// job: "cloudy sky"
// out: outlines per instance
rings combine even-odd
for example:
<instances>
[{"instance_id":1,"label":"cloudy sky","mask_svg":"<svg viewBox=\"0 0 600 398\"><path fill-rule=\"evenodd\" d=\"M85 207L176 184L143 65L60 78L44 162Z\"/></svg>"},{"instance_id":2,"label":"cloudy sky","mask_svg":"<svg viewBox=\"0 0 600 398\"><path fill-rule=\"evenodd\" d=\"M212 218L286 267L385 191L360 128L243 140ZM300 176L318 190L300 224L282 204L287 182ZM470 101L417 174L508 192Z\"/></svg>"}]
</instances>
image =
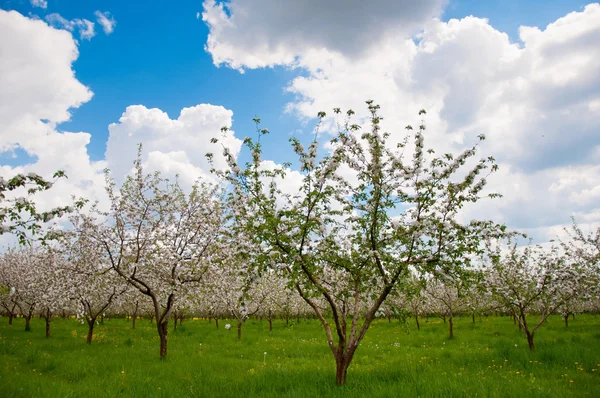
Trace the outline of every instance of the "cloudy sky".
<instances>
[{"instance_id":1,"label":"cloudy sky","mask_svg":"<svg viewBox=\"0 0 600 398\"><path fill-rule=\"evenodd\" d=\"M48 176L60 168L69 175L42 198L45 207L66 203L72 194L103 200L103 168L110 168L117 180L130 171L138 142L144 143L144 163L189 182L209 172L204 154L217 149L209 143L223 125L233 129L226 139L231 148L239 148L242 137L254 133L253 117L258 116L272 133L266 143L266 156L278 164L290 159L289 136L309 137L317 112L338 107L357 110L358 118L365 116L364 100L373 99L381 105L387 131L401 134L405 125L418 123L418 109L428 109L426 143L440 149L457 151L472 143L481 132L487 136L482 152L496 157L501 169L490 181L491 188L505 195L502 199L484 202L468 210L466 217L490 218L533 235L539 243L551 239L574 215L585 230L600 224L600 4L566 0L468 0L383 0L376 2L357 0L234 0L130 1L26 0L0 0L0 176L32 171Z\"/></svg>"}]
</instances>

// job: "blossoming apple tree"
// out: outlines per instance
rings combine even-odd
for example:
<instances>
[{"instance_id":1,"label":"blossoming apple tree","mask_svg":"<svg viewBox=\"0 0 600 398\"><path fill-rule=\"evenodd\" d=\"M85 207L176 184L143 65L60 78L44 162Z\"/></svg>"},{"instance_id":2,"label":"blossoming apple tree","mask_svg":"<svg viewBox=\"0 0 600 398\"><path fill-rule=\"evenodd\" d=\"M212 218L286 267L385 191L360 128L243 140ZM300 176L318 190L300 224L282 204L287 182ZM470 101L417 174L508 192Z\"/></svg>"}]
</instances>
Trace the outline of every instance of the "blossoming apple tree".
<instances>
[{"instance_id":1,"label":"blossoming apple tree","mask_svg":"<svg viewBox=\"0 0 600 398\"><path fill-rule=\"evenodd\" d=\"M394 148L390 148L391 135L381 131L378 106L369 101L370 127L364 130L360 125L351 123L352 110L330 144L331 152L319 158L317 134L306 150L299 140L292 138L292 146L299 159L302 176L301 187L297 193L285 193L281 186L290 165L275 169L264 167L260 140L245 139L244 144L250 150L251 160L242 168L228 149L224 147L224 156L229 162L229 169L220 172L233 186L232 193L238 206L234 213L257 246L268 248L269 255L257 257L257 267L272 268L272 256L285 272L289 284L313 310L321 323L336 364L336 383L345 384L347 370L358 347L380 307L399 281L409 278L411 269L441 269L466 263L465 257L479 249L478 233L494 224L474 221L466 225L458 222L456 215L465 204L479 200L486 182L486 174L496 169L493 158L483 158L467 169L466 162L475 156L476 146L457 155L447 154L436 156L433 150L425 150L425 124L414 130L409 125L407 138ZM265 129L258 129L259 138L269 132ZM327 115L319 113L320 120Z\"/></svg>"}]
</instances>

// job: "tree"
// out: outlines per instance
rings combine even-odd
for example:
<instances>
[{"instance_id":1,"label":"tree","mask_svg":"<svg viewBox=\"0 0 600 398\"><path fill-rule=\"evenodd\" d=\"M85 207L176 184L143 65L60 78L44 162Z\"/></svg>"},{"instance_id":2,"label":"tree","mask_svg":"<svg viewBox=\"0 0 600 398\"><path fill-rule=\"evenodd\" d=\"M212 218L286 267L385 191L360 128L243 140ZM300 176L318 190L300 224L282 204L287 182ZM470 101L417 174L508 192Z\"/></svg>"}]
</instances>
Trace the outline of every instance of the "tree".
<instances>
[{"instance_id":1,"label":"tree","mask_svg":"<svg viewBox=\"0 0 600 398\"><path fill-rule=\"evenodd\" d=\"M20 243L24 244L30 241L32 236L40 233L42 226L41 224L49 221L56 217L61 217L66 213L72 210L71 206L58 207L44 212L39 212L32 198L35 194L44 191L49 190L58 179L67 177L63 171L57 171L53 176L54 182L46 180L36 173L22 174L18 174L7 180L0 175L0 235L8 233L12 233L18 237ZM74 205L81 206L83 201L79 200ZM45 236L40 236L39 241L45 242Z\"/></svg>"},{"instance_id":2,"label":"tree","mask_svg":"<svg viewBox=\"0 0 600 398\"><path fill-rule=\"evenodd\" d=\"M168 325L177 300L187 296L187 290L200 283L208 270L217 264L222 255L227 255L227 248L220 239L226 225L226 211L219 186L199 181L187 195L177 181L171 182L157 173L145 174L142 167L141 145L134 163L135 174L127 176L120 189L116 190L114 182L106 172L107 190L111 205L109 212L101 212L95 208L89 216L79 213L80 225L84 225L87 232L102 251L108 265L116 274L151 300L160 340L160 358L166 358Z\"/></svg>"},{"instance_id":3,"label":"tree","mask_svg":"<svg viewBox=\"0 0 600 398\"><path fill-rule=\"evenodd\" d=\"M479 175L487 169L495 170L494 158L482 159L460 177L456 174L475 153L475 146L455 157L451 153L435 158L434 151L424 149L424 123L414 132L412 154L408 142L413 127L407 127L409 135L393 150L387 146L391 134L381 132L378 106L369 101L371 128L361 133L361 126L351 123L352 110L347 112L348 118L337 135L330 143L331 153L317 160L319 122L314 139L306 151L298 139L291 139L292 146L299 159L302 184L297 194L284 193L280 183L289 171L289 163L279 168L270 168L263 162L260 140L268 131L257 127L259 138L256 142L247 137L244 142L251 154L251 161L241 168L227 147L223 152L230 169L216 172L232 183L232 195L237 206L234 213L258 247L265 248L268 254L257 256L257 267L272 268L272 258L285 273L289 284L313 310L323 326L330 349L335 359L337 384L345 384L347 371L355 352L379 309L399 281L410 277L411 269L447 268L452 264L466 264L465 257L479 248L478 234L491 227L491 223L472 222L465 226L456 221L457 212L467 203L477 201L487 180ZM320 120L326 116L323 112L318 115Z\"/></svg>"},{"instance_id":4,"label":"tree","mask_svg":"<svg viewBox=\"0 0 600 398\"><path fill-rule=\"evenodd\" d=\"M539 246L527 246L523 248L519 248L516 243L509 240L507 249L496 241L496 247L489 250L490 261L486 281L496 298L516 316L520 326L524 332L531 352L535 350L534 339L535 333L545 322L549 316L574 295L578 292L584 276L573 264L569 263L556 245L545 251ZM537 323L531 324L527 318L530 312L537 312L540 317Z\"/></svg>"}]
</instances>

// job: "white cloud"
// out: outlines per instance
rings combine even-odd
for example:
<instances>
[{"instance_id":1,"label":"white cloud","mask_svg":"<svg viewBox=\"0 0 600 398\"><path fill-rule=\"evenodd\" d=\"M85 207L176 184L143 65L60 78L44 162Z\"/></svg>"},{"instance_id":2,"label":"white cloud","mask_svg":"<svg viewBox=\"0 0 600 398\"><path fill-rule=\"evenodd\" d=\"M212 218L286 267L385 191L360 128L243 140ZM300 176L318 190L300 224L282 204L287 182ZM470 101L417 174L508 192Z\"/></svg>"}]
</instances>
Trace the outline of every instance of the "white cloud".
<instances>
[{"instance_id":1,"label":"white cloud","mask_svg":"<svg viewBox=\"0 0 600 398\"><path fill-rule=\"evenodd\" d=\"M71 32L77 30L79 34L82 39L89 40L95 36L95 30L94 23L86 19L78 19L68 20L63 17L57 13L53 13L46 16L46 21L50 24L58 28L67 30Z\"/></svg>"},{"instance_id":2,"label":"white cloud","mask_svg":"<svg viewBox=\"0 0 600 398\"><path fill-rule=\"evenodd\" d=\"M215 65L225 64L237 69L296 64L296 57L302 57L307 49L317 49L326 48L332 51L356 58L362 55L362 50L382 37L388 37L394 35L406 35L418 31L424 22L439 14L446 0L429 0L416 2L408 0L385 0L374 3L361 0L312 0L285 2L278 0L266 0L217 2L213 0L205 0L203 4L204 10L202 17L211 30L205 47L212 54Z\"/></svg>"},{"instance_id":3,"label":"white cloud","mask_svg":"<svg viewBox=\"0 0 600 398\"><path fill-rule=\"evenodd\" d=\"M103 162L91 162L86 149L90 139L90 134L80 132L74 133L56 131L56 124L70 120L71 111L92 99L92 92L75 78L72 65L78 56L77 44L69 31L54 29L41 20L30 19L14 11L8 12L0 10L0 88L0 151L10 151L19 147L33 159L29 164L16 167L0 166L0 175L9 176L21 172L35 172L49 179L57 169L64 169L69 178L58 181L52 189L37 196L39 208L43 209L71 203L71 195L101 198L103 181L102 170L105 166Z\"/></svg>"},{"instance_id":4,"label":"white cloud","mask_svg":"<svg viewBox=\"0 0 600 398\"><path fill-rule=\"evenodd\" d=\"M228 7L206 0L203 18L211 30L206 45L216 65L224 64L237 69L285 65L304 69L307 73L292 80L286 89L297 96L287 108L303 119L312 118L320 111L339 107L357 110L359 119L366 116L364 100L373 99L382 106L385 129L392 133L391 142L402 136L403 125L418 123L417 111L422 107L428 110L426 141L438 150L456 150L472 143L480 132L488 135L481 154L495 156L500 162L501 172L490 179L490 189L504 193L504 198L469 209L469 216L493 217L514 227L538 230L568 223L571 214L587 217L597 213L600 152L600 115L597 111L600 95L600 4L590 4L581 11L571 13L544 28L524 27L520 29L521 44L512 43L507 34L497 30L484 19L471 17L443 22L434 18L440 4L432 3L412 19L421 25L404 24L404 14L388 5L381 6L375 16L386 15L377 32L361 29L362 18L347 24L347 15L325 18L316 9L309 23L301 10L278 7L266 1L245 7L233 0ZM422 28L413 41L410 33ZM326 32L343 32L340 36ZM409 11L407 4L398 4Z\"/></svg>"},{"instance_id":5,"label":"white cloud","mask_svg":"<svg viewBox=\"0 0 600 398\"><path fill-rule=\"evenodd\" d=\"M95 11L94 15L97 17L97 21L103 28L104 33L108 35L112 33L117 23L115 19L113 18L109 12L105 12Z\"/></svg>"},{"instance_id":6,"label":"white cloud","mask_svg":"<svg viewBox=\"0 0 600 398\"><path fill-rule=\"evenodd\" d=\"M47 0L30 0L30 2L33 7L37 7L41 8L46 9L48 4L47 5Z\"/></svg>"},{"instance_id":7,"label":"white cloud","mask_svg":"<svg viewBox=\"0 0 600 398\"><path fill-rule=\"evenodd\" d=\"M224 168L226 163L223 157L221 144L211 144L211 138L218 138L237 155L241 147L241 141L235 137L233 131L229 131L222 137L220 131L221 127L231 127L233 112L222 107L208 104L201 104L196 106L183 109L177 119L172 119L164 112L159 109L149 109L141 105L129 106L121 117L118 123L114 123L109 126L110 135L107 145L106 160L117 176L125 175L131 170L136 154L138 143L143 143L144 162L155 169L159 169L172 175L179 173L183 182L190 184L201 175L209 176L211 166L205 156L207 152L215 153L214 163L217 168Z\"/></svg>"}]
</instances>

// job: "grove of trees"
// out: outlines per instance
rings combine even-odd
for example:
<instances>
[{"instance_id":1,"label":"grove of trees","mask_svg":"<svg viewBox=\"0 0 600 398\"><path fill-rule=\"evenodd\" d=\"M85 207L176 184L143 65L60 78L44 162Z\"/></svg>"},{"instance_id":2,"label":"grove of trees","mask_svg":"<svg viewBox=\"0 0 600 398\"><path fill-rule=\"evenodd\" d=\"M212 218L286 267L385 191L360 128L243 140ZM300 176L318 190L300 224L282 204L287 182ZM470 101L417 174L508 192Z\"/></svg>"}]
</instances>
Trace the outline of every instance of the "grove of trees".
<instances>
[{"instance_id":1,"label":"grove of trees","mask_svg":"<svg viewBox=\"0 0 600 398\"><path fill-rule=\"evenodd\" d=\"M297 138L290 140L299 166L293 173L290 164L274 167L264 160L262 143L269 133L256 118L257 138L244 140L248 161L243 163L224 145L222 151L229 167L213 170L212 177L198 180L190 189L157 173L147 173L142 166L141 146L133 170L119 188L107 170L105 184L111 208L102 209L98 203L76 202L71 206L39 214L28 196L7 198L4 193L22 188L29 196L52 185L36 175L0 179L0 232L17 234L23 245L6 250L0 257L0 304L10 324L17 313L29 320L36 314L45 318L48 338L53 315L75 315L89 325L87 342L93 344L94 326L106 316L133 316L133 328L138 315L146 314L155 322L160 342L159 357L166 358L169 325L192 315L216 319L236 319L239 340L245 323L252 316L271 320L311 316L319 320L336 366L336 384L346 384L348 367L375 317L395 318L401 314L412 317L418 328L423 317L439 317L448 323L449 338L454 336L453 318L461 314L475 319L490 312L513 316L533 352L534 338L550 314L563 315L567 328L569 314L600 311L600 229L588 235L573 222L568 239L534 247L520 235L490 220L463 221L462 209L481 200L501 200L497 194L486 191L487 178L498 168L492 156L477 159L478 147L485 137L463 152L439 154L426 146L426 128L423 120L417 129L407 125L403 139L382 131L379 107L369 100L370 124L353 124L353 112L334 109L334 116L342 119L325 155L319 153L319 125L307 147ZM69 220L68 227L52 227L41 245L28 238L31 231L40 235L43 223L66 212ZM290 182L298 187L289 191Z\"/></svg>"}]
</instances>

